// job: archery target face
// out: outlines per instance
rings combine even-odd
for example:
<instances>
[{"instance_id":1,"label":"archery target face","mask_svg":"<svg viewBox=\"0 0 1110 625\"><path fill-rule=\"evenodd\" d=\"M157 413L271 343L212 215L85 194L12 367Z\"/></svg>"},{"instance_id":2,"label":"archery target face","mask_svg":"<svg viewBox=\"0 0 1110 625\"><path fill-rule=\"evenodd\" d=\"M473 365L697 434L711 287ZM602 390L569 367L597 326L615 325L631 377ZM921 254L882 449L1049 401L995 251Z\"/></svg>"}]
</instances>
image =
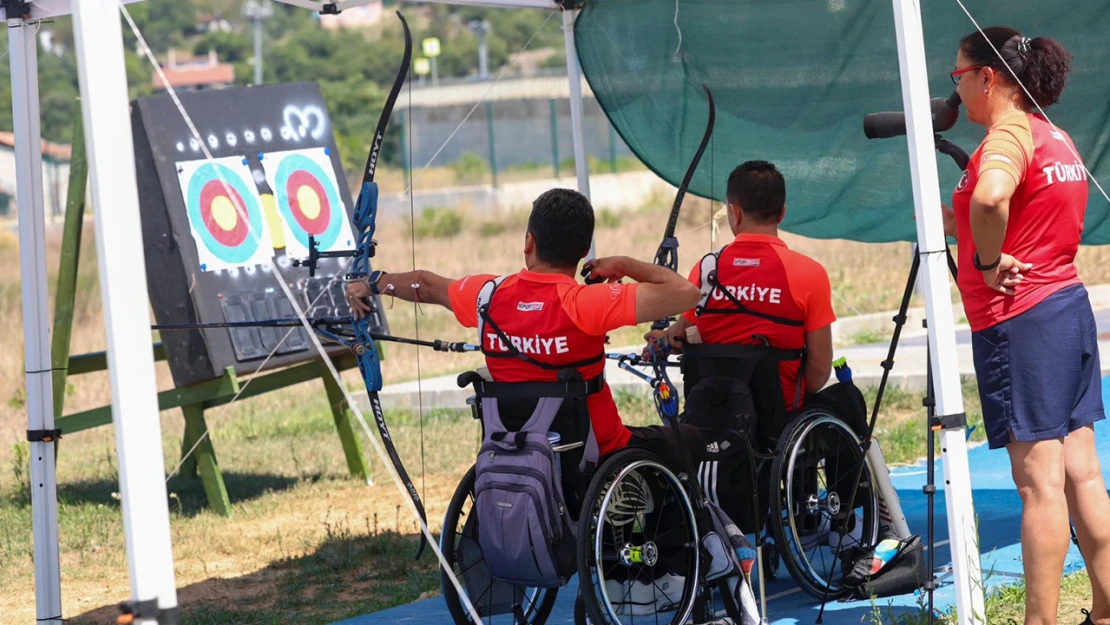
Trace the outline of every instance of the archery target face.
<instances>
[{"instance_id":1,"label":"archery target face","mask_svg":"<svg viewBox=\"0 0 1110 625\"><path fill-rule=\"evenodd\" d=\"M267 181L274 194L282 218L288 255L295 257L307 257L310 234L314 237L320 251L335 251L353 249L355 244L346 208L341 197L330 157L325 147L290 151L265 153L261 160Z\"/></svg>"},{"instance_id":2,"label":"archery target face","mask_svg":"<svg viewBox=\"0 0 1110 625\"><path fill-rule=\"evenodd\" d=\"M272 261L273 249L257 190L252 181L250 170L242 157L177 162L180 187L186 207L191 234L197 247L200 269L205 272L267 264Z\"/></svg>"}]
</instances>

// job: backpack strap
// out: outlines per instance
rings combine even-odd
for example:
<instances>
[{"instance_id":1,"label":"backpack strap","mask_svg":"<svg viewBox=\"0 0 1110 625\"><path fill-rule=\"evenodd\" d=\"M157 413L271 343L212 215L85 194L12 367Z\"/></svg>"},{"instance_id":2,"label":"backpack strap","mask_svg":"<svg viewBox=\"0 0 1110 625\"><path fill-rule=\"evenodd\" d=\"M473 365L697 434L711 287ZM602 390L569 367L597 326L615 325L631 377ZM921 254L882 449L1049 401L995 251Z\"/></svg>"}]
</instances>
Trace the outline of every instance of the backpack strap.
<instances>
[{"instance_id":1,"label":"backpack strap","mask_svg":"<svg viewBox=\"0 0 1110 625\"><path fill-rule=\"evenodd\" d=\"M543 369L550 370L575 369L599 363L605 359L604 349L596 356L570 363L556 364L541 362L521 352L516 346L512 344L511 340L490 317L489 310L493 296L499 286L509 276L505 275L487 282L480 291L477 301L478 326L481 352L488 358L516 358ZM493 330L507 349L509 353L495 352L486 347L486 336L485 329L488 325Z\"/></svg>"}]
</instances>

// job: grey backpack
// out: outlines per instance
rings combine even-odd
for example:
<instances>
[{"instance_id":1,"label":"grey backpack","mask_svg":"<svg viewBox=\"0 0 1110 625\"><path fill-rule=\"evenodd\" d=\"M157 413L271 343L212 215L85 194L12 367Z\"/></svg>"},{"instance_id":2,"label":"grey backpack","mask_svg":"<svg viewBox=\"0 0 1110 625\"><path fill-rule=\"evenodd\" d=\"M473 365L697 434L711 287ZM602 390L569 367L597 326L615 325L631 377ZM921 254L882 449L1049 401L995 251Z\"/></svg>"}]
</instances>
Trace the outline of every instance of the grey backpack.
<instances>
[{"instance_id":1,"label":"grey backpack","mask_svg":"<svg viewBox=\"0 0 1110 625\"><path fill-rule=\"evenodd\" d=\"M556 456L546 436L565 398L545 397L539 399L531 417L519 431L508 431L503 424L495 398L485 397L481 399L485 435L476 464L475 504L478 526L478 542L494 579L532 587L555 587L564 585L576 571L574 526L566 505Z\"/></svg>"}]
</instances>

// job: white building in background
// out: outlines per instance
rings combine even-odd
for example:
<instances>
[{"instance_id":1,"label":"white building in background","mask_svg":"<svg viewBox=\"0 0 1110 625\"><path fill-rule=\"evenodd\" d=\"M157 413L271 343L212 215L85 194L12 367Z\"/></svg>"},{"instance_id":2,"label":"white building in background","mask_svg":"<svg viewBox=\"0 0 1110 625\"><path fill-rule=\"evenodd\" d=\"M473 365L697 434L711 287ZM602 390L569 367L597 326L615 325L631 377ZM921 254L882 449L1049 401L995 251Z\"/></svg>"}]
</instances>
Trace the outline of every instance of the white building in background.
<instances>
[{"instance_id":1,"label":"white building in background","mask_svg":"<svg viewBox=\"0 0 1110 625\"><path fill-rule=\"evenodd\" d=\"M383 14L383 1L379 0L362 6L344 10L338 15L319 15L321 25L325 28L332 30L343 28L350 28L354 29L374 27L381 21Z\"/></svg>"},{"instance_id":2,"label":"white building in background","mask_svg":"<svg viewBox=\"0 0 1110 625\"><path fill-rule=\"evenodd\" d=\"M66 199L68 191L69 167L71 156L71 146L42 141L42 171L43 191L43 208L48 224L55 223L60 224L64 219ZM14 150L14 134L10 132L0 131L0 224L5 223L13 224L17 221L16 182L16 162Z\"/></svg>"}]
</instances>

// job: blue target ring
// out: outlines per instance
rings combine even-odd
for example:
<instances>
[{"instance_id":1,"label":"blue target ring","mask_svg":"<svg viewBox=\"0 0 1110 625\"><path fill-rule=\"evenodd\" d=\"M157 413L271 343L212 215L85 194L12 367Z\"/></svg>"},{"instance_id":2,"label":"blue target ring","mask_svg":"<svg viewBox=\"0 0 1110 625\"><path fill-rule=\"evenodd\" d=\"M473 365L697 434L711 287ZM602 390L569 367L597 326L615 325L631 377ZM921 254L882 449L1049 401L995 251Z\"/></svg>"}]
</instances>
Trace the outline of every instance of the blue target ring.
<instances>
[{"instance_id":1,"label":"blue target ring","mask_svg":"<svg viewBox=\"0 0 1110 625\"><path fill-rule=\"evenodd\" d=\"M251 259L258 250L263 230L263 221L261 208L253 190L247 186L238 174L224 165L213 163L205 163L196 169L189 180L187 192L187 213L193 230L198 233L206 248L221 261L231 264L241 264ZM225 202L234 208L231 213L227 212ZM237 205L246 215L246 221L239 212Z\"/></svg>"},{"instance_id":2,"label":"blue target ring","mask_svg":"<svg viewBox=\"0 0 1110 625\"><path fill-rule=\"evenodd\" d=\"M318 163L304 155L294 153L286 156L281 160L275 173L275 195L279 209L294 236L303 246L308 247L310 233L316 240L321 250L326 250L334 246L342 230L343 220L346 216L337 190L325 171ZM312 202L311 215L301 201L306 198Z\"/></svg>"}]
</instances>

